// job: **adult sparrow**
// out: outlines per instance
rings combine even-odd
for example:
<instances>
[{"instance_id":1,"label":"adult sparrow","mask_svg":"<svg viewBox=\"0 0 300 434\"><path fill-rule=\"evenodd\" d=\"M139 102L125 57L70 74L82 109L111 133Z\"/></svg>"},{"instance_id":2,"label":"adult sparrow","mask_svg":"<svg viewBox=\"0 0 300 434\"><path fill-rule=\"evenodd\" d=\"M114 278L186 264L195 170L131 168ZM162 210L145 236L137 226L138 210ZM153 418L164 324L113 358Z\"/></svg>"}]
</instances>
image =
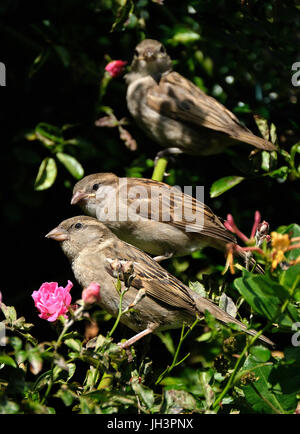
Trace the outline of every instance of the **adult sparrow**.
<instances>
[{"instance_id":1,"label":"adult sparrow","mask_svg":"<svg viewBox=\"0 0 300 434\"><path fill-rule=\"evenodd\" d=\"M148 255L139 249L118 239L105 225L93 218L86 216L77 216L65 220L47 234L46 237L59 241L63 251L70 261L76 279L81 286L85 288L92 282L98 282L101 288L99 305L113 316L117 316L120 302L119 293L116 288L116 282L119 277L124 289L125 273L125 268L130 269L131 282L126 284L128 290L124 295L122 308L128 311L121 316L121 322L138 333L123 346L127 347L140 338L150 333L181 327L184 321L190 324L207 310L218 320L224 323L235 323L244 331L252 335L256 334L255 330L250 330L243 324L231 316L209 300L197 294L164 269ZM271 345L273 344L268 338L261 336L261 340ZM124 273L119 272L122 266ZM130 306L134 306L134 310L130 310Z\"/></svg>"},{"instance_id":2,"label":"adult sparrow","mask_svg":"<svg viewBox=\"0 0 300 434\"><path fill-rule=\"evenodd\" d=\"M238 120L236 116L215 99L207 95L194 84L176 72L172 71L172 62L163 45L158 40L146 39L136 46L130 72L124 76L128 85L127 92L127 103L129 111L139 126L155 141L163 147L169 148L170 153L185 153L195 155L209 155L221 153L228 146L241 142L247 143L257 148L269 151L277 149L272 143L255 135Z\"/></svg>"},{"instance_id":3,"label":"adult sparrow","mask_svg":"<svg viewBox=\"0 0 300 434\"><path fill-rule=\"evenodd\" d=\"M251 258L242 250L238 248L235 237L230 231L226 229L220 218L215 215L210 208L200 201L176 188L163 183L149 179L137 178L120 178L112 173L97 173L85 177L74 185L71 204L79 204L86 214L96 218L105 224L122 240L132 244L150 254L156 256L155 260L161 260L173 256L184 256L208 246L226 252L227 243L234 243L237 248L233 249L236 255L246 260L250 260L251 264L255 266L255 259ZM262 268L256 263L256 271L263 273Z\"/></svg>"}]
</instances>

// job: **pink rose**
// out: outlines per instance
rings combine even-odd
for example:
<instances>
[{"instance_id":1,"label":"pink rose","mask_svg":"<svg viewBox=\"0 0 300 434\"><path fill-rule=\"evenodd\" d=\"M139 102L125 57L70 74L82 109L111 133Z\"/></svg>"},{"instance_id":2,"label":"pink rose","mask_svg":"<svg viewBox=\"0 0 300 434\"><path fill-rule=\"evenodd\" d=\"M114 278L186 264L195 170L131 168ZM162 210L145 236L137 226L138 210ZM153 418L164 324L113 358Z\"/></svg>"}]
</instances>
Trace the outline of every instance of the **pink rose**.
<instances>
[{"instance_id":1,"label":"pink rose","mask_svg":"<svg viewBox=\"0 0 300 434\"><path fill-rule=\"evenodd\" d=\"M91 282L88 287L83 290L82 294L82 298L85 304L92 304L96 303L100 301L100 285L96 282Z\"/></svg>"},{"instance_id":2,"label":"pink rose","mask_svg":"<svg viewBox=\"0 0 300 434\"><path fill-rule=\"evenodd\" d=\"M110 76L114 78L119 76L123 71L124 67L127 63L126 61L118 60L117 60L109 62L106 66L105 69L109 74Z\"/></svg>"},{"instance_id":3,"label":"pink rose","mask_svg":"<svg viewBox=\"0 0 300 434\"><path fill-rule=\"evenodd\" d=\"M38 291L34 291L32 294L36 308L40 311L39 317L48 321L51 322L55 321L61 314L67 319L66 311L67 312L72 300L69 292L73 286L72 282L68 280L68 283L66 287L59 287L57 282L46 282L42 284Z\"/></svg>"}]
</instances>

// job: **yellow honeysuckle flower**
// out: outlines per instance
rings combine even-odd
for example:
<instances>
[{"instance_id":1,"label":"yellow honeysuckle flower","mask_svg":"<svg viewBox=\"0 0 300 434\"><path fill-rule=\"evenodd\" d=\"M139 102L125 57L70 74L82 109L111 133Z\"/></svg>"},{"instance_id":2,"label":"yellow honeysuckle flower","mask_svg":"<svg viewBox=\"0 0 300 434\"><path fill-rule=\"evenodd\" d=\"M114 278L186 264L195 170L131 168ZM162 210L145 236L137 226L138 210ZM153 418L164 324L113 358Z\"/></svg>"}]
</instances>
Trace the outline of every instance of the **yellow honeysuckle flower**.
<instances>
[{"instance_id":1,"label":"yellow honeysuckle flower","mask_svg":"<svg viewBox=\"0 0 300 434\"><path fill-rule=\"evenodd\" d=\"M278 265L281 262L285 259L284 254L285 253L281 250L277 250L279 251L274 251L275 255L273 258L272 263L272 269L275 269Z\"/></svg>"},{"instance_id":2,"label":"yellow honeysuckle flower","mask_svg":"<svg viewBox=\"0 0 300 434\"><path fill-rule=\"evenodd\" d=\"M281 234L276 232L272 232L271 234L272 246L275 251L280 251L284 252L290 246L291 242L290 238L289 238L288 234Z\"/></svg>"}]
</instances>

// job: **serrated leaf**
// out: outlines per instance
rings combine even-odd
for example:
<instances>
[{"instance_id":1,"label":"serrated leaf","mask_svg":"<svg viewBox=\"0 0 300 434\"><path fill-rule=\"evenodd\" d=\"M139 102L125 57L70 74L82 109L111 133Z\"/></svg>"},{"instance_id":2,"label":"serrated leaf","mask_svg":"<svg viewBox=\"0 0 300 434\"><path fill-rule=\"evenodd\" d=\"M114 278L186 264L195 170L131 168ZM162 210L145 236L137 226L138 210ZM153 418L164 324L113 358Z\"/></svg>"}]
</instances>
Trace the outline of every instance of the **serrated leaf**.
<instances>
[{"instance_id":1,"label":"serrated leaf","mask_svg":"<svg viewBox=\"0 0 300 434\"><path fill-rule=\"evenodd\" d=\"M202 297L206 298L207 296L205 288L203 284L198 281L192 282L190 280L189 284L189 288L198 294Z\"/></svg>"},{"instance_id":2,"label":"serrated leaf","mask_svg":"<svg viewBox=\"0 0 300 434\"><path fill-rule=\"evenodd\" d=\"M53 184L56 178L57 174L57 170L56 163L54 159L50 157L46 157L42 162L39 168L38 174L36 178L34 188L38 191L44 190L50 188Z\"/></svg>"},{"instance_id":3,"label":"serrated leaf","mask_svg":"<svg viewBox=\"0 0 300 434\"><path fill-rule=\"evenodd\" d=\"M213 198L220 196L222 194L240 183L245 179L244 177L236 176L227 176L229 177L225 177L221 178L213 183L210 190L210 197Z\"/></svg>"},{"instance_id":4,"label":"serrated leaf","mask_svg":"<svg viewBox=\"0 0 300 434\"><path fill-rule=\"evenodd\" d=\"M0 305L0 311L1 309L6 319L9 324L13 324L16 320L17 318L17 314L15 308L12 306L7 306L2 302Z\"/></svg>"},{"instance_id":5,"label":"serrated leaf","mask_svg":"<svg viewBox=\"0 0 300 434\"><path fill-rule=\"evenodd\" d=\"M57 152L56 155L58 159L65 167L71 174L74 178L78 179L82 178L84 174L84 170L82 166L78 161L77 159L70 155L65 153L59 152Z\"/></svg>"},{"instance_id":6,"label":"serrated leaf","mask_svg":"<svg viewBox=\"0 0 300 434\"><path fill-rule=\"evenodd\" d=\"M230 315L235 318L237 314L237 309L232 299L229 297L224 293L223 293L220 298L219 303L219 307Z\"/></svg>"}]
</instances>

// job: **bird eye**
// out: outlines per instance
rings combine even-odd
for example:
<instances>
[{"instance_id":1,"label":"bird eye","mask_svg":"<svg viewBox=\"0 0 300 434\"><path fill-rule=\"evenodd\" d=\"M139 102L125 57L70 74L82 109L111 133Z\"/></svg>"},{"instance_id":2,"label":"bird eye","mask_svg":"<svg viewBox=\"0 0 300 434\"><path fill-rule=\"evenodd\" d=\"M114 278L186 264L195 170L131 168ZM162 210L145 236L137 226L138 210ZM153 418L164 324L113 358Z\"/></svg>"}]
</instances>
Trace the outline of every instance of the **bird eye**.
<instances>
[{"instance_id":1,"label":"bird eye","mask_svg":"<svg viewBox=\"0 0 300 434\"><path fill-rule=\"evenodd\" d=\"M76 223L74 227L76 228L74 229L78 229L82 228L82 224L80 223Z\"/></svg>"},{"instance_id":2,"label":"bird eye","mask_svg":"<svg viewBox=\"0 0 300 434\"><path fill-rule=\"evenodd\" d=\"M134 56L138 57L139 55L138 49L137 51L135 48L134 55Z\"/></svg>"},{"instance_id":3,"label":"bird eye","mask_svg":"<svg viewBox=\"0 0 300 434\"><path fill-rule=\"evenodd\" d=\"M99 186L99 184L97 183L95 184L94 184L92 188L94 191L98 190Z\"/></svg>"},{"instance_id":4,"label":"bird eye","mask_svg":"<svg viewBox=\"0 0 300 434\"><path fill-rule=\"evenodd\" d=\"M166 51L165 47L162 45L161 44L160 51L161 53L165 53Z\"/></svg>"}]
</instances>

